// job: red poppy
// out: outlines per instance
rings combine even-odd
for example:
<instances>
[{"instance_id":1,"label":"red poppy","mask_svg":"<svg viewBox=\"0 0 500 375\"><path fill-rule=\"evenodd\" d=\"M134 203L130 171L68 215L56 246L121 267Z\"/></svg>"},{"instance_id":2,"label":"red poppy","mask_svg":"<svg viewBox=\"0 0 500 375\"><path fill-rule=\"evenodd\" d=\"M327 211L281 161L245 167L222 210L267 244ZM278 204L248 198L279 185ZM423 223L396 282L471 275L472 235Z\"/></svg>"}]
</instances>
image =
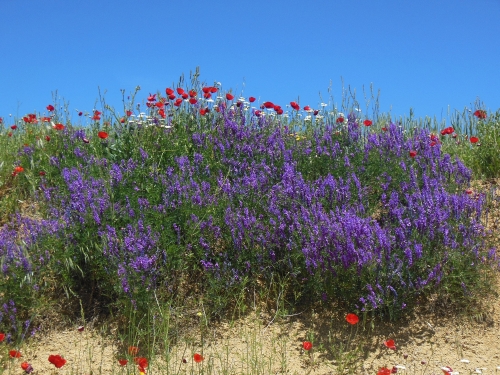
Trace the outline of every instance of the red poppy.
<instances>
[{"instance_id":1,"label":"red poppy","mask_svg":"<svg viewBox=\"0 0 500 375\"><path fill-rule=\"evenodd\" d=\"M36 118L36 115L34 114L28 114L27 116L23 117L23 120L27 123L36 123L38 122Z\"/></svg>"},{"instance_id":2,"label":"red poppy","mask_svg":"<svg viewBox=\"0 0 500 375\"><path fill-rule=\"evenodd\" d=\"M202 87L203 94L204 93L211 93L211 87Z\"/></svg>"},{"instance_id":3,"label":"red poppy","mask_svg":"<svg viewBox=\"0 0 500 375\"><path fill-rule=\"evenodd\" d=\"M413 158L417 155L417 152L414 150L412 150L409 152L409 156Z\"/></svg>"},{"instance_id":4,"label":"red poppy","mask_svg":"<svg viewBox=\"0 0 500 375\"><path fill-rule=\"evenodd\" d=\"M182 103L182 99L178 98L174 103L174 107L175 106L179 107Z\"/></svg>"},{"instance_id":5,"label":"red poppy","mask_svg":"<svg viewBox=\"0 0 500 375\"><path fill-rule=\"evenodd\" d=\"M366 120L362 123L366 126L370 126L372 125L372 121L367 119L368 120Z\"/></svg>"},{"instance_id":6,"label":"red poppy","mask_svg":"<svg viewBox=\"0 0 500 375\"><path fill-rule=\"evenodd\" d=\"M435 146L437 143L438 142L432 141L430 144L431 147Z\"/></svg>"},{"instance_id":7,"label":"red poppy","mask_svg":"<svg viewBox=\"0 0 500 375\"><path fill-rule=\"evenodd\" d=\"M139 352L139 348L134 346L129 346L128 351L129 354L131 355L135 355Z\"/></svg>"},{"instance_id":8,"label":"red poppy","mask_svg":"<svg viewBox=\"0 0 500 375\"><path fill-rule=\"evenodd\" d=\"M197 103L197 99L195 98L191 98L190 97L189 102L194 105L195 104Z\"/></svg>"},{"instance_id":9,"label":"red poppy","mask_svg":"<svg viewBox=\"0 0 500 375\"><path fill-rule=\"evenodd\" d=\"M269 108L274 108L274 104L272 102L266 101L268 102L263 103L263 106L266 108L271 109Z\"/></svg>"},{"instance_id":10,"label":"red poppy","mask_svg":"<svg viewBox=\"0 0 500 375\"><path fill-rule=\"evenodd\" d=\"M11 132L10 131L7 135L10 137L12 137L13 133Z\"/></svg>"},{"instance_id":11,"label":"red poppy","mask_svg":"<svg viewBox=\"0 0 500 375\"><path fill-rule=\"evenodd\" d=\"M150 94L150 96L146 99L150 102L156 101L156 94Z\"/></svg>"},{"instance_id":12,"label":"red poppy","mask_svg":"<svg viewBox=\"0 0 500 375\"><path fill-rule=\"evenodd\" d=\"M33 367L28 363L27 362L23 362L22 364L21 362L21 367L25 372L29 374L33 371Z\"/></svg>"},{"instance_id":13,"label":"red poppy","mask_svg":"<svg viewBox=\"0 0 500 375\"><path fill-rule=\"evenodd\" d=\"M39 176L44 176L47 174L43 171L40 171L39 174Z\"/></svg>"},{"instance_id":14,"label":"red poppy","mask_svg":"<svg viewBox=\"0 0 500 375\"><path fill-rule=\"evenodd\" d=\"M54 106L49 104L46 108L49 112L54 111L55 107L54 109Z\"/></svg>"},{"instance_id":15,"label":"red poppy","mask_svg":"<svg viewBox=\"0 0 500 375\"><path fill-rule=\"evenodd\" d=\"M43 122L49 122L51 121L51 117L42 117L41 120Z\"/></svg>"},{"instance_id":16,"label":"red poppy","mask_svg":"<svg viewBox=\"0 0 500 375\"><path fill-rule=\"evenodd\" d=\"M185 93L185 91L181 88L177 88L176 90L179 95L181 95Z\"/></svg>"},{"instance_id":17,"label":"red poppy","mask_svg":"<svg viewBox=\"0 0 500 375\"><path fill-rule=\"evenodd\" d=\"M358 323L359 322L359 318L356 314L352 313L350 313L346 315L346 320L349 324L354 325Z\"/></svg>"},{"instance_id":18,"label":"red poppy","mask_svg":"<svg viewBox=\"0 0 500 375\"><path fill-rule=\"evenodd\" d=\"M391 370L387 368L380 368L377 373L377 375L389 375L391 374Z\"/></svg>"},{"instance_id":19,"label":"red poppy","mask_svg":"<svg viewBox=\"0 0 500 375\"><path fill-rule=\"evenodd\" d=\"M311 342L307 341L303 342L303 346L302 344L304 350L308 351L312 349L313 345Z\"/></svg>"},{"instance_id":20,"label":"red poppy","mask_svg":"<svg viewBox=\"0 0 500 375\"><path fill-rule=\"evenodd\" d=\"M197 92L193 90L190 90L189 93L189 95L191 98L195 98L197 94Z\"/></svg>"},{"instance_id":21,"label":"red poppy","mask_svg":"<svg viewBox=\"0 0 500 375\"><path fill-rule=\"evenodd\" d=\"M313 114L314 116L318 115L319 111L320 110L314 110Z\"/></svg>"},{"instance_id":22,"label":"red poppy","mask_svg":"<svg viewBox=\"0 0 500 375\"><path fill-rule=\"evenodd\" d=\"M155 102L155 106L158 108L163 108L165 106L164 102L160 101L156 103Z\"/></svg>"},{"instance_id":23,"label":"red poppy","mask_svg":"<svg viewBox=\"0 0 500 375\"><path fill-rule=\"evenodd\" d=\"M12 358L20 358L22 356L20 352L15 350L11 350L10 352L9 350L9 356Z\"/></svg>"},{"instance_id":24,"label":"red poppy","mask_svg":"<svg viewBox=\"0 0 500 375\"><path fill-rule=\"evenodd\" d=\"M54 129L59 130L64 130L65 126L63 124L57 123L59 124L55 124L53 127Z\"/></svg>"},{"instance_id":25,"label":"red poppy","mask_svg":"<svg viewBox=\"0 0 500 375\"><path fill-rule=\"evenodd\" d=\"M12 125L10 128L13 130L16 130L17 128L17 126L16 125Z\"/></svg>"},{"instance_id":26,"label":"red poppy","mask_svg":"<svg viewBox=\"0 0 500 375\"><path fill-rule=\"evenodd\" d=\"M258 117L262 116L261 115L261 111L257 110L253 113Z\"/></svg>"},{"instance_id":27,"label":"red poppy","mask_svg":"<svg viewBox=\"0 0 500 375\"><path fill-rule=\"evenodd\" d=\"M60 368L65 365L67 361L59 355L50 355L48 359L50 363L52 363L56 368Z\"/></svg>"},{"instance_id":28,"label":"red poppy","mask_svg":"<svg viewBox=\"0 0 500 375\"><path fill-rule=\"evenodd\" d=\"M119 359L118 361L121 366L125 366L128 362L128 360L126 359Z\"/></svg>"},{"instance_id":29,"label":"red poppy","mask_svg":"<svg viewBox=\"0 0 500 375\"><path fill-rule=\"evenodd\" d=\"M228 93L226 95L226 99L229 100L233 100L234 98L234 96L232 94Z\"/></svg>"},{"instance_id":30,"label":"red poppy","mask_svg":"<svg viewBox=\"0 0 500 375\"><path fill-rule=\"evenodd\" d=\"M3 118L1 116L0 118L0 124L4 123L3 122Z\"/></svg>"},{"instance_id":31,"label":"red poppy","mask_svg":"<svg viewBox=\"0 0 500 375\"><path fill-rule=\"evenodd\" d=\"M344 118L342 117L340 117L336 119L336 123L343 123L344 122Z\"/></svg>"},{"instance_id":32,"label":"red poppy","mask_svg":"<svg viewBox=\"0 0 500 375\"><path fill-rule=\"evenodd\" d=\"M16 174L24 171L24 168L20 166L16 166L14 169L14 171Z\"/></svg>"},{"instance_id":33,"label":"red poppy","mask_svg":"<svg viewBox=\"0 0 500 375\"><path fill-rule=\"evenodd\" d=\"M276 109L276 113L279 115L283 114L283 111L280 107L277 111Z\"/></svg>"},{"instance_id":34,"label":"red poppy","mask_svg":"<svg viewBox=\"0 0 500 375\"><path fill-rule=\"evenodd\" d=\"M204 92L203 97L206 99L210 99L211 97L211 93L209 92L205 93Z\"/></svg>"},{"instance_id":35,"label":"red poppy","mask_svg":"<svg viewBox=\"0 0 500 375\"><path fill-rule=\"evenodd\" d=\"M174 90L170 88L166 88L166 95L169 96L173 95L174 94Z\"/></svg>"},{"instance_id":36,"label":"red poppy","mask_svg":"<svg viewBox=\"0 0 500 375\"><path fill-rule=\"evenodd\" d=\"M188 97L189 97L187 93L183 92L185 93L181 94L181 97L184 99L188 99Z\"/></svg>"},{"instance_id":37,"label":"red poppy","mask_svg":"<svg viewBox=\"0 0 500 375\"><path fill-rule=\"evenodd\" d=\"M158 113L162 118L166 118L166 114L164 110L165 109L160 109L158 112Z\"/></svg>"},{"instance_id":38,"label":"red poppy","mask_svg":"<svg viewBox=\"0 0 500 375\"><path fill-rule=\"evenodd\" d=\"M201 355L197 353L196 352L193 356L194 361L197 363L199 363L203 361L204 359L205 358Z\"/></svg>"},{"instance_id":39,"label":"red poppy","mask_svg":"<svg viewBox=\"0 0 500 375\"><path fill-rule=\"evenodd\" d=\"M45 139L48 143L49 142L51 138L47 135L46 137L45 135Z\"/></svg>"},{"instance_id":40,"label":"red poppy","mask_svg":"<svg viewBox=\"0 0 500 375\"><path fill-rule=\"evenodd\" d=\"M470 142L474 144L478 142L479 140L479 138L475 137L470 137Z\"/></svg>"},{"instance_id":41,"label":"red poppy","mask_svg":"<svg viewBox=\"0 0 500 375\"><path fill-rule=\"evenodd\" d=\"M441 131L441 135L443 135L443 136L448 134L452 134L454 132L454 128L452 127L448 127L446 128Z\"/></svg>"},{"instance_id":42,"label":"red poppy","mask_svg":"<svg viewBox=\"0 0 500 375\"><path fill-rule=\"evenodd\" d=\"M466 194L471 195L473 193L472 189L469 188L465 190Z\"/></svg>"},{"instance_id":43,"label":"red poppy","mask_svg":"<svg viewBox=\"0 0 500 375\"><path fill-rule=\"evenodd\" d=\"M256 98L254 97L249 97L249 102L251 103L255 102Z\"/></svg>"},{"instance_id":44,"label":"red poppy","mask_svg":"<svg viewBox=\"0 0 500 375\"><path fill-rule=\"evenodd\" d=\"M174 100L176 98L175 94L172 94L167 97L171 100Z\"/></svg>"},{"instance_id":45,"label":"red poppy","mask_svg":"<svg viewBox=\"0 0 500 375\"><path fill-rule=\"evenodd\" d=\"M2 342L5 338L5 334L4 333L0 333L0 342Z\"/></svg>"},{"instance_id":46,"label":"red poppy","mask_svg":"<svg viewBox=\"0 0 500 375\"><path fill-rule=\"evenodd\" d=\"M393 366L391 370L392 375L393 374L396 374L398 372L398 368L395 366Z\"/></svg>"},{"instance_id":47,"label":"red poppy","mask_svg":"<svg viewBox=\"0 0 500 375\"><path fill-rule=\"evenodd\" d=\"M389 130L385 127L380 128L384 131L385 131Z\"/></svg>"},{"instance_id":48,"label":"red poppy","mask_svg":"<svg viewBox=\"0 0 500 375\"><path fill-rule=\"evenodd\" d=\"M104 139L108 138L108 133L104 132L105 131L101 131L99 132L98 133L98 137L102 139Z\"/></svg>"},{"instance_id":49,"label":"red poppy","mask_svg":"<svg viewBox=\"0 0 500 375\"><path fill-rule=\"evenodd\" d=\"M474 112L474 116L478 117L480 119L485 119L487 116L486 111L482 110L477 110Z\"/></svg>"},{"instance_id":50,"label":"red poppy","mask_svg":"<svg viewBox=\"0 0 500 375\"><path fill-rule=\"evenodd\" d=\"M388 348L394 350L396 350L396 348L394 340L390 339L386 341L385 340L384 345Z\"/></svg>"},{"instance_id":51,"label":"red poppy","mask_svg":"<svg viewBox=\"0 0 500 375\"><path fill-rule=\"evenodd\" d=\"M78 116L82 116L83 114L83 112L79 112Z\"/></svg>"},{"instance_id":52,"label":"red poppy","mask_svg":"<svg viewBox=\"0 0 500 375\"><path fill-rule=\"evenodd\" d=\"M143 372L144 370L144 368L148 367L148 362L147 358L141 357L136 357L135 356L134 361L140 368L141 370L141 367Z\"/></svg>"},{"instance_id":53,"label":"red poppy","mask_svg":"<svg viewBox=\"0 0 500 375\"><path fill-rule=\"evenodd\" d=\"M300 106L295 102L294 101L290 102L290 106L295 110L298 111L300 110Z\"/></svg>"}]
</instances>

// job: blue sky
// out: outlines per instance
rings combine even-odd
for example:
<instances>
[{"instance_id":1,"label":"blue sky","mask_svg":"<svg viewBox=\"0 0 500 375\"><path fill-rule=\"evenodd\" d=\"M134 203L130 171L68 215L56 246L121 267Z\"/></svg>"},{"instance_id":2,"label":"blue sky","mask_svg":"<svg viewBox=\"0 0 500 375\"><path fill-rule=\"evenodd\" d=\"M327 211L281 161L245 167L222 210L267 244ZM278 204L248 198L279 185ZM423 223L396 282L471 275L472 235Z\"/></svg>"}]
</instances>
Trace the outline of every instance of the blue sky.
<instances>
[{"instance_id":1,"label":"blue sky","mask_svg":"<svg viewBox=\"0 0 500 375\"><path fill-rule=\"evenodd\" d=\"M333 100L339 107L342 96L342 78L345 86L355 91L362 110L366 113L363 86L368 93L371 83L376 92L380 90L380 112L395 116L408 115L411 107L417 117L446 118L448 109L461 111L480 98L486 110L495 111L500 108L500 0L423 0L417 1L395 0L325 0L307 1L255 0L248 2L219 0L168 1L42 0L0 0L0 115L9 123L9 114L19 117L32 112L43 112L48 104L54 103L52 93L57 90L58 96L67 101L72 112L93 110L99 97L98 87L105 93L106 102L118 109L122 108L120 88L132 93L137 84L142 88L135 102L145 100L149 93L164 92L165 88L177 83L183 73L188 80L190 71L200 66L200 80L208 83L221 82L225 90L231 89L236 95L251 96L283 106L300 97L300 106L319 107L321 93L324 103Z\"/></svg>"}]
</instances>

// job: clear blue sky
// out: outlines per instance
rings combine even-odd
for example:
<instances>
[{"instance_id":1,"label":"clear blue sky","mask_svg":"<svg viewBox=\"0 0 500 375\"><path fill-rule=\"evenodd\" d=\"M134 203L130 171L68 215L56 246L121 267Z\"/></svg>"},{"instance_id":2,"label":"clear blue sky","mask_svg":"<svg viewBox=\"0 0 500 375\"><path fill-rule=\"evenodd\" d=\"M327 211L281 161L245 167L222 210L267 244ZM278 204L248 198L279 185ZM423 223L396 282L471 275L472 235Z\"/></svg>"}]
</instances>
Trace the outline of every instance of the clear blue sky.
<instances>
[{"instance_id":1,"label":"clear blue sky","mask_svg":"<svg viewBox=\"0 0 500 375\"><path fill-rule=\"evenodd\" d=\"M52 101L52 91L68 101L70 110L91 111L98 96L98 85L109 104L121 109L121 88L131 93L138 84L142 89L137 98L144 101L149 93L162 92L184 73L186 77L199 65L201 80L211 84L217 81L238 95L251 96L283 106L300 97L300 106L319 107L321 93L325 102L329 99L329 85L336 104L341 102L342 82L355 91L364 111L363 87L380 90L380 112L407 116L411 106L418 117L446 118L448 107L462 111L479 97L487 110L496 111L500 106L500 0L340 0L313 0L309 1L255 0L251 1L201 0L184 1L94 0L0 0L0 116L8 121L9 115L18 116L43 111Z\"/></svg>"}]
</instances>

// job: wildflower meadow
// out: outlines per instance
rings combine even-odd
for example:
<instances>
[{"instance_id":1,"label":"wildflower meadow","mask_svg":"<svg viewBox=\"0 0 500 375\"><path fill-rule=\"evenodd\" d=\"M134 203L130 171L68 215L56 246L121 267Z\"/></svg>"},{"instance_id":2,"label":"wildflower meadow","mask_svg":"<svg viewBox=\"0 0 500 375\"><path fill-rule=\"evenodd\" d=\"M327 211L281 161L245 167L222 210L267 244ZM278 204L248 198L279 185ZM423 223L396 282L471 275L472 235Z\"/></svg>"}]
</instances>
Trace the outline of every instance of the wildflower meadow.
<instances>
[{"instance_id":1,"label":"wildflower meadow","mask_svg":"<svg viewBox=\"0 0 500 375\"><path fill-rule=\"evenodd\" d=\"M114 336L120 344L112 349L112 369L85 366L64 352L53 353L41 359L56 373L173 374L263 374L312 372L321 361L335 373L361 373L363 346L355 337L382 324L396 324L430 303L467 314L475 314L493 293L500 263L495 241L488 224L494 195L475 186L476 181L491 181L500 175L499 133L500 113L489 113L478 101L472 109L454 113L450 120L393 118L370 107L363 110L355 98L343 98L338 107L331 101L310 106L290 97L290 103L276 103L253 96L239 97L237 93L193 79L144 96L138 87L119 109L109 107L101 97L100 108L74 113L63 103L51 102L37 113L1 118L0 144L0 374L39 373L32 356L25 354L45 324L56 316L85 337L88 321L98 318L115 324ZM229 346L217 354L212 349L211 324L234 324L255 311L269 314L271 323L309 311L339 316L347 336L330 343L317 337L311 327L296 344L302 369L291 366L291 352L277 350L274 355L258 350L259 343L248 336L244 342L254 342L240 359L233 358ZM425 373L404 364L403 356L372 373ZM391 355L400 344L388 336L380 347ZM431 370L454 375L450 362ZM200 333L193 340L184 340L190 327ZM282 335L275 337L279 349Z\"/></svg>"}]
</instances>

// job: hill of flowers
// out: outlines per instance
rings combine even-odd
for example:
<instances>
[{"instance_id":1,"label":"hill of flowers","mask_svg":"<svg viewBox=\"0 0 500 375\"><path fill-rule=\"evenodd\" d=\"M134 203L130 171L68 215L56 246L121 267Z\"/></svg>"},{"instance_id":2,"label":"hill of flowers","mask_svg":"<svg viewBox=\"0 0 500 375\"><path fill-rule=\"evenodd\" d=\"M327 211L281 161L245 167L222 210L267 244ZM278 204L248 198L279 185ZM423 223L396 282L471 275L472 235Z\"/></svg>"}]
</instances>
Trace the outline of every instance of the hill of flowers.
<instances>
[{"instance_id":1,"label":"hill of flowers","mask_svg":"<svg viewBox=\"0 0 500 375\"><path fill-rule=\"evenodd\" d=\"M212 313L218 314L239 298L249 298L249 291L279 285L290 303L333 302L347 310L395 319L432 295L447 296L456 301L468 299L498 256L488 246L480 219L486 198L470 189L471 171L457 158L443 152L443 143L453 142L454 129L448 126L436 134L424 129L406 129L396 122L363 117L355 110L344 113L290 103L289 110L271 102L257 103L254 97L236 99L231 93L221 93L216 86L172 87L147 97L145 113L129 102L121 115L108 107L88 113L88 126L76 126L50 103L47 114L29 114L17 125L5 124L1 143L14 151L2 185L16 192L18 200L36 205L36 214L27 215L17 206L0 229L0 251L2 274L0 281L0 331L20 336L41 307L58 298L94 303L115 311L147 311L151 306L183 296L201 296ZM478 137L468 137L467 147L476 147ZM475 112L477 122L486 118L484 110Z\"/></svg>"}]
</instances>

